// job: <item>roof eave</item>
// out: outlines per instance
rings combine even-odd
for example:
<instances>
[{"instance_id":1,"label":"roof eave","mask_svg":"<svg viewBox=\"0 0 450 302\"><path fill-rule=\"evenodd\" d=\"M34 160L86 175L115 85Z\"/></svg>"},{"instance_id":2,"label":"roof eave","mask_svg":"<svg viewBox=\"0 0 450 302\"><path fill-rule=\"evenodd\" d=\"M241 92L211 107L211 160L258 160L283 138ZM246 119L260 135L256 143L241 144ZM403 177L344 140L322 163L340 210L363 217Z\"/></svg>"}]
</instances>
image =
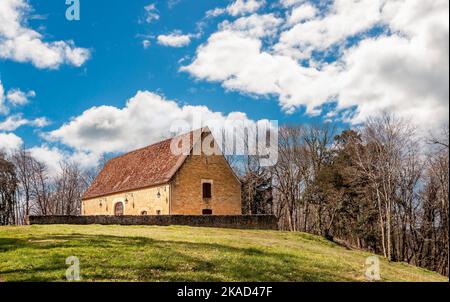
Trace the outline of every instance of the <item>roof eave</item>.
<instances>
[{"instance_id":1,"label":"roof eave","mask_svg":"<svg viewBox=\"0 0 450 302\"><path fill-rule=\"evenodd\" d=\"M146 186L137 187L124 190L114 191L109 192L104 194L95 194L91 196L89 196L83 195L81 199L83 201L97 198L104 197L116 194L119 194L132 191L147 189L149 188L156 187L167 184L170 182L170 179L166 179L166 180L150 185Z\"/></svg>"}]
</instances>

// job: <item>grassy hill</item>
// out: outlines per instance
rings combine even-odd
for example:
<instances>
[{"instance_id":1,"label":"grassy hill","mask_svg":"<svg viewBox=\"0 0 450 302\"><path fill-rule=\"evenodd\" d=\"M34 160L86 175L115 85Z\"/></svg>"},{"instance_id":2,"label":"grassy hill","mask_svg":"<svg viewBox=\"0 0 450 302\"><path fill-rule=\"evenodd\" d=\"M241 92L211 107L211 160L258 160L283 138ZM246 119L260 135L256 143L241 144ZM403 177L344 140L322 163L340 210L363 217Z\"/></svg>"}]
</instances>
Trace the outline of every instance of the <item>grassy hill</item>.
<instances>
[{"instance_id":1,"label":"grassy hill","mask_svg":"<svg viewBox=\"0 0 450 302\"><path fill-rule=\"evenodd\" d=\"M117 280L144 281L364 281L365 259L372 254L356 250L350 250L319 237L307 234L271 231L220 229L214 228L198 228L179 226L164 227L150 226L105 226L95 225L85 226L63 225L43 226L36 225L20 227L0 227L0 281L63 281L67 267L65 261L68 256L77 256L80 260L81 276L84 281ZM381 259L381 276L384 281L449 281L438 274L403 263L390 263Z\"/></svg>"}]
</instances>

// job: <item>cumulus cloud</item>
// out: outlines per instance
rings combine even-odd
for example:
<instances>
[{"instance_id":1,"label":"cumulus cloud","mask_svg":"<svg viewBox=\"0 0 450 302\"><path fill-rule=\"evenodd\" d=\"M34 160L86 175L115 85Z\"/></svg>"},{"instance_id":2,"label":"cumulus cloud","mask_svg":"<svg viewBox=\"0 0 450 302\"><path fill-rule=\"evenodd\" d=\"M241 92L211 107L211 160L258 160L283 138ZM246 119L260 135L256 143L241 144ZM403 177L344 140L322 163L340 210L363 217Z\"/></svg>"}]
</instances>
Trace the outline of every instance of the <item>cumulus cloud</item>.
<instances>
[{"instance_id":1,"label":"cumulus cloud","mask_svg":"<svg viewBox=\"0 0 450 302\"><path fill-rule=\"evenodd\" d=\"M202 79L221 82L224 87L231 90L236 90L259 95L269 95L274 94L279 95L281 104L288 109L292 108L291 101L294 97L306 105L311 113L316 103L312 97L314 93L320 93L322 98L327 96L327 85L322 85L325 80L323 77L319 79L317 75L319 72L299 65L295 60L289 57L271 54L262 50L262 41L256 38L248 36L240 32L225 30L214 34L209 38L208 43L199 49L196 58L192 64L181 68L182 71L186 71ZM309 91L299 91L299 87L309 86ZM332 85L331 79L328 85Z\"/></svg>"},{"instance_id":2,"label":"cumulus cloud","mask_svg":"<svg viewBox=\"0 0 450 302\"><path fill-rule=\"evenodd\" d=\"M220 112L214 112L204 106L181 106L174 101L168 100L156 94L146 91L139 91L135 96L128 100L123 108L108 106L92 107L59 128L46 134L46 138L50 141L57 141L76 150L85 154L94 154L98 155L106 153L125 152L159 141L172 135L170 131L175 122L184 121L196 128L207 125L216 128L222 123L238 120L252 123L243 112L233 112L227 115ZM197 117L201 117L198 126L194 125Z\"/></svg>"},{"instance_id":3,"label":"cumulus cloud","mask_svg":"<svg viewBox=\"0 0 450 302\"><path fill-rule=\"evenodd\" d=\"M244 14L256 12L259 9L265 4L265 0L236 0L231 4L227 7L227 11L230 15L235 16L243 15Z\"/></svg>"},{"instance_id":4,"label":"cumulus cloud","mask_svg":"<svg viewBox=\"0 0 450 302\"><path fill-rule=\"evenodd\" d=\"M291 7L296 6L303 3L307 1L308 0L280 0L280 4L284 7L288 8Z\"/></svg>"},{"instance_id":5,"label":"cumulus cloud","mask_svg":"<svg viewBox=\"0 0 450 302\"><path fill-rule=\"evenodd\" d=\"M226 9L222 8L215 8L211 10L208 10L206 13L206 17L209 18L213 18L221 15L225 13Z\"/></svg>"},{"instance_id":6,"label":"cumulus cloud","mask_svg":"<svg viewBox=\"0 0 450 302\"><path fill-rule=\"evenodd\" d=\"M27 92L25 92L17 88L8 90L7 94L0 80L0 114L8 114L12 105L14 107L26 105L29 101L29 99L35 97L36 95L35 91L31 90Z\"/></svg>"},{"instance_id":7,"label":"cumulus cloud","mask_svg":"<svg viewBox=\"0 0 450 302\"><path fill-rule=\"evenodd\" d=\"M38 161L42 163L47 167L49 175L52 176L58 175L57 174L60 169L60 163L64 161L65 157L61 150L55 147L50 147L46 145L42 145L44 146L39 146L28 149L30 155Z\"/></svg>"},{"instance_id":8,"label":"cumulus cloud","mask_svg":"<svg viewBox=\"0 0 450 302\"><path fill-rule=\"evenodd\" d=\"M99 155L91 153L79 152L70 152L66 150L61 149L57 147L46 144L41 144L43 145L33 147L28 149L27 150L33 158L40 162L44 164L47 169L47 172L50 177L54 177L58 175L61 171L61 166L64 162L76 164L80 169L84 170L88 170L97 166L99 161Z\"/></svg>"},{"instance_id":9,"label":"cumulus cloud","mask_svg":"<svg viewBox=\"0 0 450 302\"><path fill-rule=\"evenodd\" d=\"M235 17L255 12L265 5L265 0L236 0L229 5L225 8L217 8L207 11L206 16L209 17L216 17L225 13Z\"/></svg>"},{"instance_id":10,"label":"cumulus cloud","mask_svg":"<svg viewBox=\"0 0 450 302\"><path fill-rule=\"evenodd\" d=\"M303 21L309 20L316 16L317 10L313 5L309 4L304 4L300 6L293 9L289 16L288 21L289 24L297 24Z\"/></svg>"},{"instance_id":11,"label":"cumulus cloud","mask_svg":"<svg viewBox=\"0 0 450 302\"><path fill-rule=\"evenodd\" d=\"M27 124L28 121L24 119L19 116L10 116L5 120L0 122L0 131L13 131L22 126L26 124Z\"/></svg>"},{"instance_id":12,"label":"cumulus cloud","mask_svg":"<svg viewBox=\"0 0 450 302\"><path fill-rule=\"evenodd\" d=\"M247 36L260 38L268 36L273 36L277 33L279 26L283 23L283 19L277 17L273 14L257 15L255 14L250 16L240 18L232 22L225 21L218 25L221 31L230 31L243 33Z\"/></svg>"},{"instance_id":13,"label":"cumulus cloud","mask_svg":"<svg viewBox=\"0 0 450 302\"><path fill-rule=\"evenodd\" d=\"M290 55L297 59L306 59L310 58L313 51L322 51L327 49L336 43L341 42L347 38L364 32L371 28L381 21L382 7L384 0L363 0L359 1L353 0L336 0L330 7L326 15L322 17L312 18L309 15L309 22L301 22L290 29L283 32L280 36L279 41L274 47L279 54ZM306 7L310 6L310 10L314 10L313 4L305 4L292 10L291 19L294 15L294 19L289 21L295 21L297 11L305 12ZM305 18L296 18L301 21Z\"/></svg>"},{"instance_id":14,"label":"cumulus cloud","mask_svg":"<svg viewBox=\"0 0 450 302\"><path fill-rule=\"evenodd\" d=\"M16 135L12 133L1 133L0 131L0 151L8 153L12 152L18 149L23 145L23 141L21 138Z\"/></svg>"},{"instance_id":15,"label":"cumulus cloud","mask_svg":"<svg viewBox=\"0 0 450 302\"><path fill-rule=\"evenodd\" d=\"M200 46L193 61L180 69L200 79L221 83L227 89L263 96L270 95L277 96L284 111L293 112L299 107L305 107L308 114L318 114L325 103L335 102L337 112L349 117L350 122L358 123L369 115L385 110L396 112L402 116L413 117L422 127L431 127L438 123L448 120L449 45L448 41L449 27L448 0L439 0L430 2L415 0L335 0L319 12L315 1L286 1L281 2L286 8L286 19L270 31L276 35L266 42L259 33L264 32L265 24L255 31L239 24L242 20L227 21ZM258 21L263 15L252 14L251 18Z\"/></svg>"},{"instance_id":16,"label":"cumulus cloud","mask_svg":"<svg viewBox=\"0 0 450 302\"><path fill-rule=\"evenodd\" d=\"M166 35L158 35L157 40L158 44L165 46L174 47L183 47L189 45L191 41L191 35L186 34L182 34L178 32L176 32Z\"/></svg>"},{"instance_id":17,"label":"cumulus cloud","mask_svg":"<svg viewBox=\"0 0 450 302\"><path fill-rule=\"evenodd\" d=\"M24 92L19 89L10 89L7 94L6 97L7 101L14 106L21 106L26 104L29 102L29 98L35 97L36 95L35 91L31 90L27 92Z\"/></svg>"},{"instance_id":18,"label":"cumulus cloud","mask_svg":"<svg viewBox=\"0 0 450 302\"><path fill-rule=\"evenodd\" d=\"M21 114L15 114L17 115L8 116L4 121L0 121L0 131L14 131L20 127L26 125L34 127L41 128L46 126L50 124L50 123L47 118L44 117L38 118L31 120L23 118Z\"/></svg>"},{"instance_id":19,"label":"cumulus cloud","mask_svg":"<svg viewBox=\"0 0 450 302\"><path fill-rule=\"evenodd\" d=\"M44 41L43 35L27 26L27 21L29 17L29 13L32 9L26 0L2 0L0 3L0 58L12 60L19 62L31 62L36 68L48 68L53 69L57 68L62 64L67 64L79 67L85 63L90 57L90 52L88 49L76 47L73 41L54 41L50 42Z\"/></svg>"}]
</instances>

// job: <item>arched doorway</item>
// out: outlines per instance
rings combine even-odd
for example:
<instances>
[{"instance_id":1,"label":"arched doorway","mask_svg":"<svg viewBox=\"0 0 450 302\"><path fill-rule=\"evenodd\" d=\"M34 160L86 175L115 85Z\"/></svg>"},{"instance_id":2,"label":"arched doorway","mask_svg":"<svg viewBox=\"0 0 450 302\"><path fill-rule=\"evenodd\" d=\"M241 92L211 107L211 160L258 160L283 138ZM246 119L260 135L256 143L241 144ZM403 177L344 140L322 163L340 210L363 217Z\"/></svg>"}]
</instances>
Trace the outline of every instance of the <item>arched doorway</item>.
<instances>
[{"instance_id":1,"label":"arched doorway","mask_svg":"<svg viewBox=\"0 0 450 302\"><path fill-rule=\"evenodd\" d=\"M114 215L117 216L122 216L124 213L124 207L122 202L117 202L114 207Z\"/></svg>"}]
</instances>

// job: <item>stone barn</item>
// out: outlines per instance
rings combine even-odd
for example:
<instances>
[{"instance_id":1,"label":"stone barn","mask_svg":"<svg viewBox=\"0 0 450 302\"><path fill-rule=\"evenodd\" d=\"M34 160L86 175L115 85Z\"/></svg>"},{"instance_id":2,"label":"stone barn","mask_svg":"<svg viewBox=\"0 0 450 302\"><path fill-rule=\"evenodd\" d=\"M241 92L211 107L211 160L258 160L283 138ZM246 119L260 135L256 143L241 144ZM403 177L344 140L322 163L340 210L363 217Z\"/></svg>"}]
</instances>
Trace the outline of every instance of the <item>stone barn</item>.
<instances>
[{"instance_id":1,"label":"stone barn","mask_svg":"<svg viewBox=\"0 0 450 302\"><path fill-rule=\"evenodd\" d=\"M111 159L107 162L102 170L82 197L82 215L241 215L241 185L238 178L218 148L208 128L204 128L133 151ZM189 142L184 152L173 152L173 146L179 147L183 145L182 141ZM202 147L205 143L214 148L216 152L204 152Z\"/></svg>"}]
</instances>

